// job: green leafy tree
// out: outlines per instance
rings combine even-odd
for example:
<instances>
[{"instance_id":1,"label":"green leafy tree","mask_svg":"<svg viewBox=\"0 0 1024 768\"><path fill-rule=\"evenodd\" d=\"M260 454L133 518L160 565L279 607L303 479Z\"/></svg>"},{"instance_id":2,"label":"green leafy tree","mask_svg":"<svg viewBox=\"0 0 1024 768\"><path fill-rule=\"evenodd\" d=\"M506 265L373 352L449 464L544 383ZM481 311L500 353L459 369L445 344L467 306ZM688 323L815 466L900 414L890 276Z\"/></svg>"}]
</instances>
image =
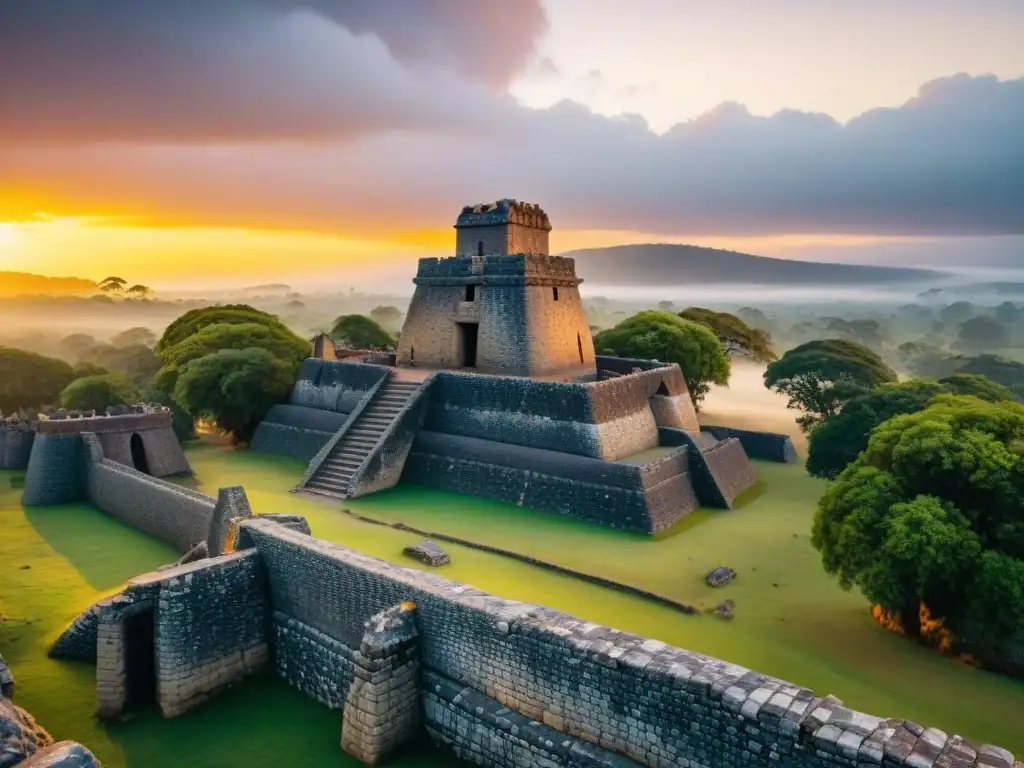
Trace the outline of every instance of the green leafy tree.
<instances>
[{"instance_id":1,"label":"green leafy tree","mask_svg":"<svg viewBox=\"0 0 1024 768\"><path fill-rule=\"evenodd\" d=\"M395 341L379 323L367 316L356 314L342 315L336 319L329 336L337 343L342 344L351 349L377 349L394 347Z\"/></svg>"},{"instance_id":2,"label":"green leafy tree","mask_svg":"<svg viewBox=\"0 0 1024 768\"><path fill-rule=\"evenodd\" d=\"M153 293L151 288L142 284L136 284L126 289L126 293L129 297L141 299L146 297Z\"/></svg>"},{"instance_id":3,"label":"green leafy tree","mask_svg":"<svg viewBox=\"0 0 1024 768\"><path fill-rule=\"evenodd\" d=\"M74 378L73 368L66 362L23 350L0 346L0 412L10 414L22 409L38 409L56 404L62 391Z\"/></svg>"},{"instance_id":4,"label":"green leafy tree","mask_svg":"<svg viewBox=\"0 0 1024 768\"><path fill-rule=\"evenodd\" d=\"M69 384L60 395L60 404L63 408L84 411L95 410L103 413L109 406L130 404L139 401L139 395L133 384L121 373L108 373L79 378Z\"/></svg>"},{"instance_id":5,"label":"green leafy tree","mask_svg":"<svg viewBox=\"0 0 1024 768\"><path fill-rule=\"evenodd\" d=\"M104 375L110 373L108 369L95 363L87 361L83 361L76 364L73 369L75 379L84 378L90 376Z\"/></svg>"},{"instance_id":6,"label":"green leafy tree","mask_svg":"<svg viewBox=\"0 0 1024 768\"><path fill-rule=\"evenodd\" d=\"M88 355L89 350L96 346L97 340L91 335L84 333L75 333L64 337L59 343L59 352L69 359L78 360Z\"/></svg>"},{"instance_id":7,"label":"green leafy tree","mask_svg":"<svg viewBox=\"0 0 1024 768\"><path fill-rule=\"evenodd\" d=\"M831 334L838 334L844 337L858 342L872 349L880 349L889 339L889 333L874 319L856 319L849 321L840 318L830 319L826 329Z\"/></svg>"},{"instance_id":8,"label":"green leafy tree","mask_svg":"<svg viewBox=\"0 0 1024 768\"><path fill-rule=\"evenodd\" d=\"M788 408L804 411L796 422L806 431L810 431L836 415L847 401L866 390L897 379L895 372L885 364L877 354L863 345L847 339L827 339L807 342L786 352L781 359L770 364L764 373L765 386L789 397Z\"/></svg>"},{"instance_id":9,"label":"green leafy tree","mask_svg":"<svg viewBox=\"0 0 1024 768\"><path fill-rule=\"evenodd\" d=\"M303 360L309 356L311 350L308 342L277 323L250 322L246 323L221 323L205 326L173 346L163 348L160 357L163 364L154 377L153 387L156 392L168 395L174 392L177 379L186 366L196 360L219 351L230 349L263 349L288 366L294 379Z\"/></svg>"},{"instance_id":10,"label":"green leafy tree","mask_svg":"<svg viewBox=\"0 0 1024 768\"><path fill-rule=\"evenodd\" d=\"M144 388L148 382L160 368L160 360L149 346L142 344L131 344L121 347L107 344L95 347L90 351L89 355L94 363L112 372L124 374L136 387Z\"/></svg>"},{"instance_id":11,"label":"green leafy tree","mask_svg":"<svg viewBox=\"0 0 1024 768\"><path fill-rule=\"evenodd\" d=\"M167 327L155 346L155 351L159 354L163 354L164 350L175 345L209 325L220 324L233 324L256 323L276 328L288 332L288 327L275 316L247 305L227 305L214 307L205 307L188 311L175 320Z\"/></svg>"},{"instance_id":12,"label":"green leafy tree","mask_svg":"<svg viewBox=\"0 0 1024 768\"><path fill-rule=\"evenodd\" d=\"M390 328L396 326L402 317L402 313L398 308L389 305L373 307L368 316L384 328Z\"/></svg>"},{"instance_id":13,"label":"green leafy tree","mask_svg":"<svg viewBox=\"0 0 1024 768\"><path fill-rule=\"evenodd\" d=\"M1010 346L1009 333L1003 324L992 318L984 316L970 318L962 323L959 328L957 338L953 345L954 349L965 351L974 351L1000 349Z\"/></svg>"},{"instance_id":14,"label":"green leafy tree","mask_svg":"<svg viewBox=\"0 0 1024 768\"><path fill-rule=\"evenodd\" d=\"M964 301L959 301L942 308L939 312L939 319L947 326L954 327L959 325L978 314L978 308L970 302Z\"/></svg>"},{"instance_id":15,"label":"green leafy tree","mask_svg":"<svg viewBox=\"0 0 1024 768\"><path fill-rule=\"evenodd\" d=\"M231 434L237 442L248 443L258 425L266 416L270 408L286 399L295 381L294 367L290 362L277 358L268 350L256 347L243 349L223 349L190 362L183 369L175 384L173 399L192 417L212 420L218 428Z\"/></svg>"},{"instance_id":16,"label":"green leafy tree","mask_svg":"<svg viewBox=\"0 0 1024 768\"><path fill-rule=\"evenodd\" d=\"M906 382L886 384L853 397L834 415L813 431L809 436L806 466L810 475L826 478L834 478L858 457L866 447L872 430L892 417L921 410L936 396L950 391L945 385L933 380L914 379Z\"/></svg>"},{"instance_id":17,"label":"green leafy tree","mask_svg":"<svg viewBox=\"0 0 1024 768\"><path fill-rule=\"evenodd\" d=\"M155 345L157 338L156 334L150 329L145 327L133 327L114 336L111 340L112 345L118 347L123 347L136 344L141 344L151 348Z\"/></svg>"},{"instance_id":18,"label":"green leafy tree","mask_svg":"<svg viewBox=\"0 0 1024 768\"><path fill-rule=\"evenodd\" d=\"M991 402L1012 401L1018 399L1017 395L1010 389L994 382L984 376L977 374L956 373L951 376L941 379L939 383L946 387L952 394L972 396Z\"/></svg>"},{"instance_id":19,"label":"green leafy tree","mask_svg":"<svg viewBox=\"0 0 1024 768\"><path fill-rule=\"evenodd\" d=\"M990 403L971 397L940 395L922 411L895 417L876 427L864 452L827 488L815 515L811 541L820 552L826 572L836 576L844 590L857 586L868 600L897 615L907 635L920 635L922 607L955 635L972 644L1024 640L1024 474L1024 406L1014 403Z\"/></svg>"},{"instance_id":20,"label":"green leafy tree","mask_svg":"<svg viewBox=\"0 0 1024 768\"><path fill-rule=\"evenodd\" d=\"M678 313L681 318L707 326L719 340L727 356L744 356L763 363L768 363L778 359L773 347L771 337L766 331L752 327L735 315L698 307L690 307Z\"/></svg>"},{"instance_id":21,"label":"green leafy tree","mask_svg":"<svg viewBox=\"0 0 1024 768\"><path fill-rule=\"evenodd\" d=\"M657 308L662 311L672 311L674 308L674 302L666 300L662 300L657 303Z\"/></svg>"},{"instance_id":22,"label":"green leafy tree","mask_svg":"<svg viewBox=\"0 0 1024 768\"><path fill-rule=\"evenodd\" d=\"M730 374L729 361L718 339L708 327L667 312L657 311L643 311L600 333L594 339L595 350L600 354L655 360L679 364L695 407L699 407L712 385L727 386Z\"/></svg>"},{"instance_id":23,"label":"green leafy tree","mask_svg":"<svg viewBox=\"0 0 1024 768\"><path fill-rule=\"evenodd\" d=\"M1011 389L1019 396L1024 396L1024 364L1016 361L992 354L984 354L971 357L965 357L955 358L958 364L955 373L980 374L995 382Z\"/></svg>"}]
</instances>

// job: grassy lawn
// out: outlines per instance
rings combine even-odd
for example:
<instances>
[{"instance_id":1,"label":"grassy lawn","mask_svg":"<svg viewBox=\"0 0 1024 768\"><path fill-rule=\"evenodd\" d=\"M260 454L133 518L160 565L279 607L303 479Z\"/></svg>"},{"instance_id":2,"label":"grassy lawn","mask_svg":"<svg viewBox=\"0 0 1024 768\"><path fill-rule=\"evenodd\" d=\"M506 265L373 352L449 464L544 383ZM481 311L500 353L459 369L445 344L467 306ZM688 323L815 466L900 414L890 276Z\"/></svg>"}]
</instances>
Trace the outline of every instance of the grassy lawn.
<instances>
[{"instance_id":1,"label":"grassy lawn","mask_svg":"<svg viewBox=\"0 0 1024 768\"><path fill-rule=\"evenodd\" d=\"M495 555L444 543L454 560L442 574L510 598L549 605L581 617L700 651L839 696L849 705L877 715L903 717L1024 753L1024 683L975 670L918 648L874 625L860 595L843 593L823 572L808 539L810 520L821 486L798 467L763 464L757 466L761 483L733 512L701 510L658 539L619 533L504 504L406 487L348 503L354 511L517 551L708 607L727 597L736 601L736 618L730 622L707 615L694 616ZM58 738L82 740L110 767L170 768L180 763L182 748L196 767L355 765L339 751L339 716L272 678L248 681L187 716L164 722L155 711L107 728L94 718L93 667L46 659L48 645L79 611L132 576L174 559L176 553L84 504L24 511L10 482L13 473L0 473L0 651L13 666L17 684L16 699ZM187 451L201 489L212 494L221 486L244 484L255 511L304 513L318 536L404 565L415 566L400 550L419 536L363 523L339 512L337 503L313 501L287 493L304 469L299 463L203 443ZM719 591L703 585L702 575L719 564L736 568L739 578ZM422 745L393 765L454 765Z\"/></svg>"},{"instance_id":2,"label":"grassy lawn","mask_svg":"<svg viewBox=\"0 0 1024 768\"><path fill-rule=\"evenodd\" d=\"M844 593L823 571L809 540L810 522L822 485L797 466L757 463L760 484L735 511L700 510L665 535L655 538L626 534L496 502L404 486L347 504L361 514L505 548L710 608L727 596L736 602L736 618L730 622L708 615L688 616L656 604L498 556L444 542L453 562L440 570L443 575L513 599L544 604L584 618L702 652L838 696L850 706L880 716L905 718L1024 753L1024 682L980 671L916 646L880 628L869 616L867 604L858 593ZM188 451L202 488L213 493L218 485L244 484L256 512L295 512L307 515L316 536L404 565L417 566L400 551L420 536L364 523L338 512L338 503L313 501L284 493L302 474L298 463L207 445ZM703 584L703 575L718 564L732 566L740 576L718 591Z\"/></svg>"},{"instance_id":3,"label":"grassy lawn","mask_svg":"<svg viewBox=\"0 0 1024 768\"><path fill-rule=\"evenodd\" d=\"M102 595L114 591L127 579L177 558L178 553L85 504L23 510L19 491L10 486L15 473L0 471L0 653L11 666L16 680L15 701L34 715L55 738L79 740L95 752L106 768L172 768L185 762L196 768L303 766L358 766L340 750L340 716L272 677L250 680L193 712L172 720L163 720L155 708L128 722L107 727L95 718L94 667L89 664L50 660L46 655L50 644L76 615ZM418 745L413 753L391 763L398 766L455 766L455 761L439 755L428 745Z\"/></svg>"}]
</instances>

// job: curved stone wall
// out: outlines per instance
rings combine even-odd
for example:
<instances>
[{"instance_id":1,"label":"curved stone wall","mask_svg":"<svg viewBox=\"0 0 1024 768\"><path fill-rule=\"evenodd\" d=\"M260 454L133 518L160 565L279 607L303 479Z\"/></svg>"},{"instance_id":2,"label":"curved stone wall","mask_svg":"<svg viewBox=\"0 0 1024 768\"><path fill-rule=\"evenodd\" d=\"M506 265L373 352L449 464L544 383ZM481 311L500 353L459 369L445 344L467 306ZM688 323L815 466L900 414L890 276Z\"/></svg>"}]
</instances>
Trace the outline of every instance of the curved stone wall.
<instances>
[{"instance_id":1,"label":"curved stone wall","mask_svg":"<svg viewBox=\"0 0 1024 768\"><path fill-rule=\"evenodd\" d=\"M21 503L27 506L39 506L70 503L84 499L84 449L80 434L37 434L28 465Z\"/></svg>"},{"instance_id":2,"label":"curved stone wall","mask_svg":"<svg viewBox=\"0 0 1024 768\"><path fill-rule=\"evenodd\" d=\"M20 421L7 422L0 417L0 470L23 470L27 468L35 435L34 424Z\"/></svg>"}]
</instances>

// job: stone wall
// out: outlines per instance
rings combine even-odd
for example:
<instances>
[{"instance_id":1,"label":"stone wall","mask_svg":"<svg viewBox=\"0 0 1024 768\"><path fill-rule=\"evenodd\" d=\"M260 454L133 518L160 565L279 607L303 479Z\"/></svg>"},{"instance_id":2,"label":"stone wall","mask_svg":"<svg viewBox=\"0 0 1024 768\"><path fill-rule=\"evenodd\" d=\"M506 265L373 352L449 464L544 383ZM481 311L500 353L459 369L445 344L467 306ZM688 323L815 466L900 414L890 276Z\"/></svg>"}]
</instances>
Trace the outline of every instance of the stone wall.
<instances>
[{"instance_id":1,"label":"stone wall","mask_svg":"<svg viewBox=\"0 0 1024 768\"><path fill-rule=\"evenodd\" d=\"M32 447L35 437L35 431L34 424L22 421L7 421L0 417L0 470L23 470L27 468Z\"/></svg>"},{"instance_id":2,"label":"stone wall","mask_svg":"<svg viewBox=\"0 0 1024 768\"><path fill-rule=\"evenodd\" d=\"M274 406L257 429L251 444L252 449L262 452L293 457L306 462L311 461L330 439L348 422L353 411L371 397L376 388L388 374L388 368L383 366L316 359L306 359L301 366L299 376L290 395L288 403Z\"/></svg>"},{"instance_id":3,"label":"stone wall","mask_svg":"<svg viewBox=\"0 0 1024 768\"><path fill-rule=\"evenodd\" d=\"M129 641L126 620L139 612L152 611L155 648L156 699L165 717L172 717L191 709L231 682L267 663L269 656L267 637L269 614L261 557L251 551L235 553L145 575L132 581L121 595L103 605L98 612L97 643L97 713L106 719L119 715L127 702L133 681L127 676L125 657Z\"/></svg>"},{"instance_id":4,"label":"stone wall","mask_svg":"<svg viewBox=\"0 0 1024 768\"><path fill-rule=\"evenodd\" d=\"M714 425L702 425L700 431L710 433L715 439L737 438L742 445L747 456L752 459L789 463L796 462L799 458L792 440L788 435L756 431L738 429Z\"/></svg>"},{"instance_id":5,"label":"stone wall","mask_svg":"<svg viewBox=\"0 0 1024 768\"><path fill-rule=\"evenodd\" d=\"M669 456L642 463L611 463L588 457L467 437L430 432L419 432L406 461L403 482L489 498L556 513L615 528L655 533L673 524L699 506L689 480L688 447L683 447Z\"/></svg>"},{"instance_id":6,"label":"stone wall","mask_svg":"<svg viewBox=\"0 0 1024 768\"><path fill-rule=\"evenodd\" d=\"M1014 767L1013 755L994 747L971 744L959 737L897 719L884 719L849 710L838 700L732 664L577 619L551 609L505 600L424 572L400 567L257 520L244 522L240 544L256 546L266 571L272 606L282 614L350 648L373 616L403 601L415 602L425 687L422 693L427 730L438 740L486 765L615 765L739 767L884 765L897 767L926 765Z\"/></svg>"},{"instance_id":7,"label":"stone wall","mask_svg":"<svg viewBox=\"0 0 1024 768\"><path fill-rule=\"evenodd\" d=\"M721 507L731 509L737 497L756 483L756 474L739 440L735 438L728 438L701 450L701 455L717 489L721 496Z\"/></svg>"},{"instance_id":8,"label":"stone wall","mask_svg":"<svg viewBox=\"0 0 1024 768\"><path fill-rule=\"evenodd\" d=\"M22 498L22 503L27 506L37 506L70 503L84 499L84 447L81 437L76 434L37 434L28 464Z\"/></svg>"}]
</instances>

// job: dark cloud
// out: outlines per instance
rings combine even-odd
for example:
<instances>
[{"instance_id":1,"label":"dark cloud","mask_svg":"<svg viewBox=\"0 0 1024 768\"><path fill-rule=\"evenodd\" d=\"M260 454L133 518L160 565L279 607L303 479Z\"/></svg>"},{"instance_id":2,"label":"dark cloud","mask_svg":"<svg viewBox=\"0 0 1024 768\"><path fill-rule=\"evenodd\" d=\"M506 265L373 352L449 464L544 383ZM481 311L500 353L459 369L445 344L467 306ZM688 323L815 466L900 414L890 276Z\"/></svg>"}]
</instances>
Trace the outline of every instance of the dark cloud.
<instances>
[{"instance_id":1,"label":"dark cloud","mask_svg":"<svg viewBox=\"0 0 1024 768\"><path fill-rule=\"evenodd\" d=\"M57 213L127 212L166 222L297 227L350 231L442 225L461 204L511 195L545 204L557 227L632 229L669 235L801 233L940 234L1024 233L1024 81L959 75L930 82L902 107L873 110L843 125L824 115L787 111L755 118L740 104L726 104L659 137L637 115L606 119L568 101L540 111L522 108L497 86L527 62L544 19L536 3L375 0L371 2L194 0L155 3L138 0L0 0L0 199L19 203L0 203L0 215L26 215L42 208Z\"/></svg>"},{"instance_id":2,"label":"dark cloud","mask_svg":"<svg viewBox=\"0 0 1024 768\"><path fill-rule=\"evenodd\" d=\"M547 22L539 1L483 2L472 0L99 0L3 0L0 9L0 141L69 142L78 140L151 141L221 141L276 138L344 138L374 130L451 129L451 112L473 88L501 90L529 60Z\"/></svg>"}]
</instances>

